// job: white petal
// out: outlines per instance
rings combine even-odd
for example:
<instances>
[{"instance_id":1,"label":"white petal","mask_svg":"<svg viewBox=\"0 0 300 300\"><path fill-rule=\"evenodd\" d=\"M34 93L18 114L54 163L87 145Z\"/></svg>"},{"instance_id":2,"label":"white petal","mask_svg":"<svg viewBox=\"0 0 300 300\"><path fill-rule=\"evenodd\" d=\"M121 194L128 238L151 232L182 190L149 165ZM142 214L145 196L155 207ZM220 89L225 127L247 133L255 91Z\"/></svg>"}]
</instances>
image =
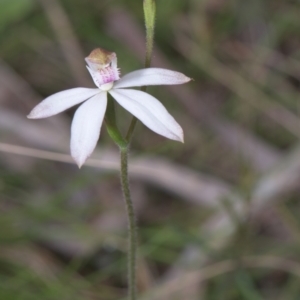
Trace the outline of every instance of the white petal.
<instances>
[{"instance_id":1,"label":"white petal","mask_svg":"<svg viewBox=\"0 0 300 300\"><path fill-rule=\"evenodd\" d=\"M182 84L187 82L191 80L191 79L183 74L178 72L165 69L157 68L146 68L148 69L143 69L131 72L127 74L118 81L115 82L114 87L115 88L135 87L138 86L161 85L173 85Z\"/></svg>"},{"instance_id":2,"label":"white petal","mask_svg":"<svg viewBox=\"0 0 300 300\"><path fill-rule=\"evenodd\" d=\"M36 119L45 118L50 116L55 115L65 110L86 100L98 93L99 93L99 89L78 88L74 88L60 92L50 96L37 105L30 113L27 117L31 119Z\"/></svg>"},{"instance_id":3,"label":"white petal","mask_svg":"<svg viewBox=\"0 0 300 300\"><path fill-rule=\"evenodd\" d=\"M96 71L92 70L89 66L86 66L86 67L90 74L95 84L99 89L100 87L100 83L99 85L98 80L96 76Z\"/></svg>"},{"instance_id":4,"label":"white petal","mask_svg":"<svg viewBox=\"0 0 300 300\"><path fill-rule=\"evenodd\" d=\"M105 114L107 103L107 92L102 92L93 97L85 102L76 110L73 120L71 128L71 155L77 163L80 168L85 161L91 154L95 148L100 135L100 131L103 120Z\"/></svg>"},{"instance_id":5,"label":"white petal","mask_svg":"<svg viewBox=\"0 0 300 300\"><path fill-rule=\"evenodd\" d=\"M128 89L113 89L109 91L109 92L121 106L122 106L141 121L145 125L153 131L170 139L177 140L183 142L183 132L181 127L158 100L152 96L144 92Z\"/></svg>"}]
</instances>

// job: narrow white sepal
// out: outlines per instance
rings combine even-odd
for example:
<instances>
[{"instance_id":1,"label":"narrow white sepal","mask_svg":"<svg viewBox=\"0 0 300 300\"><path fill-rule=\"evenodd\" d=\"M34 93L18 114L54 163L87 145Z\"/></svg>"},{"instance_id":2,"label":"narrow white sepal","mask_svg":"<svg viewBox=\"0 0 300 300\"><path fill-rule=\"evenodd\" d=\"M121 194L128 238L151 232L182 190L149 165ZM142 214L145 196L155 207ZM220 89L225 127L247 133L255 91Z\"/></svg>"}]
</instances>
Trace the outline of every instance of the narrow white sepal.
<instances>
[{"instance_id":1,"label":"narrow white sepal","mask_svg":"<svg viewBox=\"0 0 300 300\"><path fill-rule=\"evenodd\" d=\"M115 82L114 87L115 88L135 87L139 86L162 85L173 85L182 84L187 82L191 80L191 79L183 74L178 72L165 69L157 68L147 68L145 69L137 70L127 74L119 80Z\"/></svg>"},{"instance_id":2,"label":"narrow white sepal","mask_svg":"<svg viewBox=\"0 0 300 300\"><path fill-rule=\"evenodd\" d=\"M100 131L101 127L104 117L106 109L107 103L107 92L103 92L96 95L81 105L76 111L72 122L71 131L71 142L70 146L71 150L71 155L76 162L79 168L81 167L86 160L91 154L95 148L100 135Z\"/></svg>"},{"instance_id":3,"label":"narrow white sepal","mask_svg":"<svg viewBox=\"0 0 300 300\"><path fill-rule=\"evenodd\" d=\"M31 119L37 119L49 117L57 114L65 110L86 100L98 93L99 93L99 89L79 88L75 88L60 92L50 96L37 105L33 109L27 117Z\"/></svg>"},{"instance_id":4,"label":"narrow white sepal","mask_svg":"<svg viewBox=\"0 0 300 300\"><path fill-rule=\"evenodd\" d=\"M144 92L135 90L127 89L113 89L109 91L109 92L116 101L149 128L155 132L170 139L179 141L183 142L183 131L179 124L175 120L168 112L165 108L157 99L150 95Z\"/></svg>"}]
</instances>

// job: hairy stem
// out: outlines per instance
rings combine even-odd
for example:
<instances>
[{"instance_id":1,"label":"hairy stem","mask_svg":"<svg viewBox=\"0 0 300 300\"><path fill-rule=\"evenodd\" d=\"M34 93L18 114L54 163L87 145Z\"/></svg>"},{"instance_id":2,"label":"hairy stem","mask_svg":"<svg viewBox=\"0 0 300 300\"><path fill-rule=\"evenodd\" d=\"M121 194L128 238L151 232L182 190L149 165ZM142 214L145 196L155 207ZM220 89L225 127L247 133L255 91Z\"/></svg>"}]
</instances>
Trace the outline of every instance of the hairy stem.
<instances>
[{"instance_id":1,"label":"hairy stem","mask_svg":"<svg viewBox=\"0 0 300 300\"><path fill-rule=\"evenodd\" d=\"M128 278L129 300L136 300L136 267L137 245L137 230L135 214L133 204L131 198L129 183L128 174L128 147L124 148L120 148L121 170L121 183L127 212L128 222L129 239L128 248Z\"/></svg>"},{"instance_id":2,"label":"hairy stem","mask_svg":"<svg viewBox=\"0 0 300 300\"><path fill-rule=\"evenodd\" d=\"M146 47L145 64L145 68L149 68L151 64L151 60L152 56L154 41L155 17L156 13L156 4L155 0L144 0L143 3L144 14L146 31ZM130 143L131 138L133 134L135 127L137 123L137 118L133 117L131 121L130 125L125 138L128 143ZM142 87L141 90L145 92L146 92L146 87Z\"/></svg>"},{"instance_id":3,"label":"hairy stem","mask_svg":"<svg viewBox=\"0 0 300 300\"><path fill-rule=\"evenodd\" d=\"M128 278L129 300L136 300L136 295L137 291L136 284L136 267L137 245L137 231L136 222L133 204L131 199L128 175L128 157L129 147L134 130L137 123L137 118L133 117L131 121L130 125L125 138L126 147L122 147L123 145L123 139L120 145L121 161L121 181L126 208L127 209L129 233L128 254ZM153 48L154 38L155 17L156 11L156 5L155 0L144 0L143 3L144 14L146 31L146 45L145 68L149 68L150 67ZM145 92L147 87L142 87L141 90Z\"/></svg>"}]
</instances>

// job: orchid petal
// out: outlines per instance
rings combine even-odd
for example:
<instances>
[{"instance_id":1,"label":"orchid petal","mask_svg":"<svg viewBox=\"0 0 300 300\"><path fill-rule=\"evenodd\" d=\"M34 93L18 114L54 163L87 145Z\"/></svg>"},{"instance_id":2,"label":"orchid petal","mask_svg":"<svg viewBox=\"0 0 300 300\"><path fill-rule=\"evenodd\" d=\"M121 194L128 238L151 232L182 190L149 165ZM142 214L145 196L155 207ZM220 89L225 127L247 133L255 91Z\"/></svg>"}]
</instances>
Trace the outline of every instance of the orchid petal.
<instances>
[{"instance_id":1,"label":"orchid petal","mask_svg":"<svg viewBox=\"0 0 300 300\"><path fill-rule=\"evenodd\" d=\"M95 84L99 89L100 87L100 83L99 85L98 78L96 76L96 71L92 70L89 66L86 66L86 67L90 74Z\"/></svg>"},{"instance_id":2,"label":"orchid petal","mask_svg":"<svg viewBox=\"0 0 300 300\"><path fill-rule=\"evenodd\" d=\"M183 142L183 132L181 127L158 100L152 96L144 92L135 90L127 89L113 89L109 91L109 92L116 101L149 128L155 132L170 139L171 139Z\"/></svg>"},{"instance_id":3,"label":"orchid petal","mask_svg":"<svg viewBox=\"0 0 300 300\"><path fill-rule=\"evenodd\" d=\"M160 85L173 85L182 84L187 82L191 80L191 79L183 74L178 72L165 69L157 68L147 68L145 69L137 70L127 74L119 80L115 82L114 87L115 88L135 87L139 86Z\"/></svg>"},{"instance_id":4,"label":"orchid petal","mask_svg":"<svg viewBox=\"0 0 300 300\"><path fill-rule=\"evenodd\" d=\"M85 161L91 154L95 148L100 135L100 131L103 120L105 114L107 103L107 92L103 92L96 95L81 105L76 111L73 120L71 128L71 155L77 163L80 168Z\"/></svg>"},{"instance_id":5,"label":"orchid petal","mask_svg":"<svg viewBox=\"0 0 300 300\"><path fill-rule=\"evenodd\" d=\"M104 85L108 83L112 83L115 81L120 79L119 72L118 68L108 67L94 71L93 69L88 66L86 66L96 86L100 88Z\"/></svg>"},{"instance_id":6,"label":"orchid petal","mask_svg":"<svg viewBox=\"0 0 300 300\"><path fill-rule=\"evenodd\" d=\"M86 100L98 93L99 93L99 89L78 88L74 88L57 93L48 97L36 106L30 113L27 117L31 119L37 119L49 117L57 114L65 110Z\"/></svg>"}]
</instances>

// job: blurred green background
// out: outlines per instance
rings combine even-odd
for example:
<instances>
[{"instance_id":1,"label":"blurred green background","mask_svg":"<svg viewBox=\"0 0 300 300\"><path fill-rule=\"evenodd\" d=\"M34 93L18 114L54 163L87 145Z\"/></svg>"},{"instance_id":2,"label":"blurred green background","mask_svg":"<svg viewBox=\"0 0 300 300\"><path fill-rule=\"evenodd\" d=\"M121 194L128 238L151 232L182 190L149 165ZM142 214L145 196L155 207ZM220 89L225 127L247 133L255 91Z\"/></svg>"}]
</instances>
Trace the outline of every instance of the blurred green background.
<instances>
[{"instance_id":1,"label":"blurred green background","mask_svg":"<svg viewBox=\"0 0 300 300\"><path fill-rule=\"evenodd\" d=\"M167 87L152 87L147 90L162 102L184 129L185 141L184 145L160 137L140 124L137 126L131 149L130 166L132 190L138 217L140 246L138 268L139 299L172 300L180 299L235 300L295 300L300 299L300 161L300 16L300 0L184 0L159 0L157 4L156 38L153 65L179 71L195 79L186 85ZM80 171L69 158L69 129L74 109L45 120L26 120L26 114L47 95L77 86L94 87L83 60L94 48L101 47L117 53L121 75L143 67L145 47L142 1L130 0L0 0L0 207L0 300L105 300L126 298L126 217L118 178L118 152L103 126L98 148ZM118 106L118 120L123 133L127 130L131 116Z\"/></svg>"}]
</instances>

